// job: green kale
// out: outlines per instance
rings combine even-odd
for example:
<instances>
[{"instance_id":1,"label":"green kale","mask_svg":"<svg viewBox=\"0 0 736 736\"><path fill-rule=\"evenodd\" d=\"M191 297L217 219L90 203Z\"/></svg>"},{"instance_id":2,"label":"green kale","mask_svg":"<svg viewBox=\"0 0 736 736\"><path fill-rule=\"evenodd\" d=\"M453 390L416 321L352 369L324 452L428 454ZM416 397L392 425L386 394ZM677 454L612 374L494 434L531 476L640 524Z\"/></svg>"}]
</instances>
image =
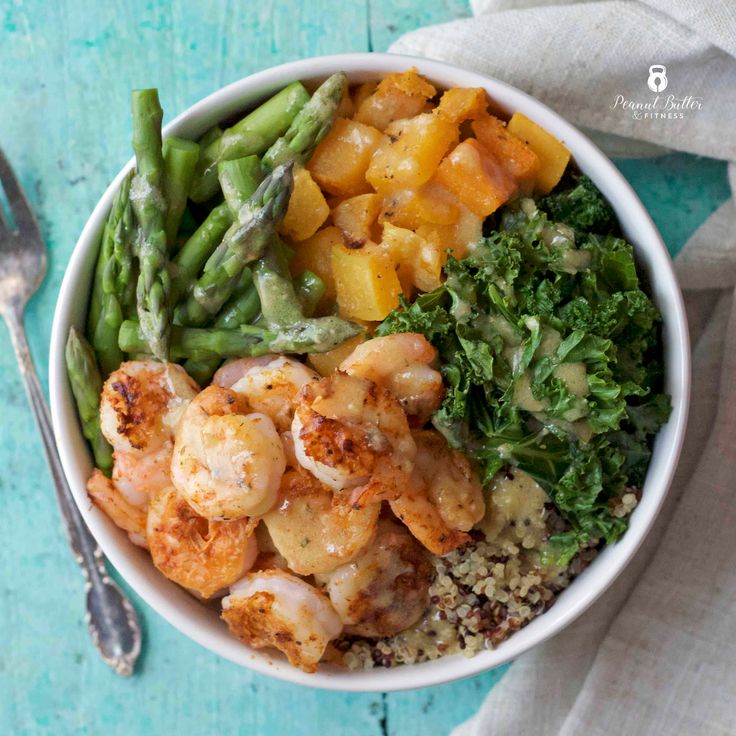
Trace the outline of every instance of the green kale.
<instances>
[{"instance_id":1,"label":"green kale","mask_svg":"<svg viewBox=\"0 0 736 736\"><path fill-rule=\"evenodd\" d=\"M574 186L552 194L542 198L539 203L539 208L549 216L550 220L568 225L579 233L590 232L604 235L615 233L618 228L614 211L587 175L574 176Z\"/></svg>"}]
</instances>

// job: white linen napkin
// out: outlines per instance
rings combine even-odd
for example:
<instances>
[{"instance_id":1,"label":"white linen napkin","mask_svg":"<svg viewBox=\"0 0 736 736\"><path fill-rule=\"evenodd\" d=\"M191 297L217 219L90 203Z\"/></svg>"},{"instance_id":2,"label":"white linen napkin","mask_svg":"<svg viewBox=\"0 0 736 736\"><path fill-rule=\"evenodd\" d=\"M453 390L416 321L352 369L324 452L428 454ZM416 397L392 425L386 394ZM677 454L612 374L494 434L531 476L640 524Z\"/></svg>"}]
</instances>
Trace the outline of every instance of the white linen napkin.
<instances>
[{"instance_id":1,"label":"white linen napkin","mask_svg":"<svg viewBox=\"0 0 736 736\"><path fill-rule=\"evenodd\" d=\"M685 296L693 347L693 393L685 447L667 503L646 543L614 586L570 628L517 660L474 717L457 728L454 736L612 736L703 736L736 734L736 300L736 205L733 198L720 207L689 240L675 262ZM470 0L476 17L415 31L399 39L390 51L441 59L503 79L535 96L590 133L612 155L645 155L667 148L736 161L736 4L730 0L609 0L560 3L548 0ZM646 102L656 96L647 85L652 65L665 65L668 86L660 91L660 112L671 93L676 101L690 97L690 108L669 110L682 116L659 118L636 115L618 99ZM728 167L732 190L736 191L736 165Z\"/></svg>"}]
</instances>

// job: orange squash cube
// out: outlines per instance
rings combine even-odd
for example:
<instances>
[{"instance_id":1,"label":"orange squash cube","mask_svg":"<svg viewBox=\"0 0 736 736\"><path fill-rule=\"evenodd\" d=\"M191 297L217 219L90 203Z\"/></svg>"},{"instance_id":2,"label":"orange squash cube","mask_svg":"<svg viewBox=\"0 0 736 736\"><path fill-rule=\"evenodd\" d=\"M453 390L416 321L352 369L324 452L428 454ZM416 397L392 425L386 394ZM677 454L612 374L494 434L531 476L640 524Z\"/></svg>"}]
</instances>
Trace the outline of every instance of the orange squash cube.
<instances>
[{"instance_id":1,"label":"orange squash cube","mask_svg":"<svg viewBox=\"0 0 736 736\"><path fill-rule=\"evenodd\" d=\"M371 81L355 86L351 91L351 95L355 112L357 111L365 100L375 91L378 83L373 81Z\"/></svg>"},{"instance_id":2,"label":"orange squash cube","mask_svg":"<svg viewBox=\"0 0 736 736\"><path fill-rule=\"evenodd\" d=\"M439 249L443 255L449 249L455 258L460 259L465 258L469 252L469 246L479 240L482 236L482 230L483 218L478 216L462 205L460 205L460 213L456 222L452 225L426 224L417 228L416 233Z\"/></svg>"},{"instance_id":3,"label":"orange squash cube","mask_svg":"<svg viewBox=\"0 0 736 736\"><path fill-rule=\"evenodd\" d=\"M529 146L539 158L540 164L535 180L535 191L542 194L548 194L559 182L569 162L571 155L569 150L558 140L540 126L522 114L517 112L512 117L508 124L507 130Z\"/></svg>"},{"instance_id":4,"label":"orange squash cube","mask_svg":"<svg viewBox=\"0 0 736 736\"><path fill-rule=\"evenodd\" d=\"M374 152L383 139L383 135L373 127L351 120L337 118L330 132L316 148L307 166L314 179L324 190L333 195L347 197L369 192L370 188L365 180L365 174Z\"/></svg>"},{"instance_id":5,"label":"orange squash cube","mask_svg":"<svg viewBox=\"0 0 736 736\"><path fill-rule=\"evenodd\" d=\"M540 160L536 153L526 144L510 132L504 122L493 116L486 114L473 121L471 125L474 134L483 147L501 162L518 183L522 192L529 194L533 191L536 179L540 169Z\"/></svg>"},{"instance_id":6,"label":"orange squash cube","mask_svg":"<svg viewBox=\"0 0 736 736\"><path fill-rule=\"evenodd\" d=\"M442 162L437 171L437 180L458 197L461 202L479 217L487 217L513 195L517 187L516 182L497 159L487 152L483 146L475 139L465 139Z\"/></svg>"},{"instance_id":7,"label":"orange squash cube","mask_svg":"<svg viewBox=\"0 0 736 736\"><path fill-rule=\"evenodd\" d=\"M366 179L378 192L388 192L408 188L418 188L431 179L444 155L458 139L459 133L457 125L434 113L424 113L409 119L397 121L389 125L386 131L387 135L376 150L366 173Z\"/></svg>"},{"instance_id":8,"label":"orange squash cube","mask_svg":"<svg viewBox=\"0 0 736 736\"><path fill-rule=\"evenodd\" d=\"M431 180L418 189L405 189L392 192L384 196L379 222L389 222L400 227L414 229L425 223L433 223L447 225L454 223L459 216L459 208L456 198L445 188L433 180Z\"/></svg>"},{"instance_id":9,"label":"orange squash cube","mask_svg":"<svg viewBox=\"0 0 736 736\"><path fill-rule=\"evenodd\" d=\"M355 120L372 126L383 132L391 122L396 120L413 117L423 111L427 100L435 95L436 91L434 87L417 73L416 69L412 68L405 72L390 74L383 79L369 96L362 100L355 115Z\"/></svg>"},{"instance_id":10,"label":"orange squash cube","mask_svg":"<svg viewBox=\"0 0 736 736\"><path fill-rule=\"evenodd\" d=\"M332 210L332 220L334 225L342 231L343 235L351 240L364 243L372 239L373 227L376 221L381 205L381 196L375 193L369 193L355 196L344 200Z\"/></svg>"},{"instance_id":11,"label":"orange squash cube","mask_svg":"<svg viewBox=\"0 0 736 736\"><path fill-rule=\"evenodd\" d=\"M394 263L385 251L373 243L356 250L349 249L342 245L333 245L331 253L332 272L335 279L338 306L340 314L348 318L372 321L382 320L398 305L401 288Z\"/></svg>"},{"instance_id":12,"label":"orange squash cube","mask_svg":"<svg viewBox=\"0 0 736 736\"><path fill-rule=\"evenodd\" d=\"M384 226L382 243L399 267L398 275L403 292L407 297L412 295L413 287L424 292L430 291L441 285L442 267L447 259L443 250L434 243L426 240L417 233L409 229L401 228L386 222Z\"/></svg>"},{"instance_id":13,"label":"orange squash cube","mask_svg":"<svg viewBox=\"0 0 736 736\"><path fill-rule=\"evenodd\" d=\"M437 109L439 114L444 116L455 123L460 123L466 120L475 120L484 115L488 106L487 92L482 88L450 88L443 93Z\"/></svg>"},{"instance_id":14,"label":"orange squash cube","mask_svg":"<svg viewBox=\"0 0 736 736\"><path fill-rule=\"evenodd\" d=\"M331 254L333 246L342 245L343 240L341 231L335 227L328 227L319 231L310 238L295 245L294 250L294 255L290 262L290 268L292 275L296 276L306 270L313 272L323 280L326 290L319 306L326 305L334 301L336 295L335 282L332 272Z\"/></svg>"},{"instance_id":15,"label":"orange squash cube","mask_svg":"<svg viewBox=\"0 0 736 736\"><path fill-rule=\"evenodd\" d=\"M278 232L296 241L301 241L313 236L327 218L329 214L329 207L319 187L306 169L300 168L294 172L294 186L288 205L287 211Z\"/></svg>"}]
</instances>

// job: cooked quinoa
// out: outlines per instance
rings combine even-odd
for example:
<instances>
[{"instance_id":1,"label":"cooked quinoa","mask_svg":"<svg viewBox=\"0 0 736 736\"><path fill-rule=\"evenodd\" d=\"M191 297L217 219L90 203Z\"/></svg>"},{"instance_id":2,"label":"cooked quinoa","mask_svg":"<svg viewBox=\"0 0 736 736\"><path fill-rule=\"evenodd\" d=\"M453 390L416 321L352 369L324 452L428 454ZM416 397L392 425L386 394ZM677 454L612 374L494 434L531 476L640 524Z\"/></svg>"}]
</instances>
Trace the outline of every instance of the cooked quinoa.
<instances>
[{"instance_id":1,"label":"cooked quinoa","mask_svg":"<svg viewBox=\"0 0 736 736\"><path fill-rule=\"evenodd\" d=\"M599 545L593 544L579 553L568 565L562 568L544 561L540 549L552 533L565 530L566 525L538 486L528 477L518 474L501 478L490 489L487 516L472 533L473 541L443 557L431 556L436 575L429 591L430 604L422 619L413 627L393 636L375 640L358 637L345 636L335 643L338 651L342 652L342 664L350 669L369 669L375 666L387 667L433 660L445 655L460 653L470 657L485 649L492 649L552 605L556 597L597 555ZM634 489L629 489L616 503L615 512L627 516L636 505L638 496Z\"/></svg>"}]
</instances>

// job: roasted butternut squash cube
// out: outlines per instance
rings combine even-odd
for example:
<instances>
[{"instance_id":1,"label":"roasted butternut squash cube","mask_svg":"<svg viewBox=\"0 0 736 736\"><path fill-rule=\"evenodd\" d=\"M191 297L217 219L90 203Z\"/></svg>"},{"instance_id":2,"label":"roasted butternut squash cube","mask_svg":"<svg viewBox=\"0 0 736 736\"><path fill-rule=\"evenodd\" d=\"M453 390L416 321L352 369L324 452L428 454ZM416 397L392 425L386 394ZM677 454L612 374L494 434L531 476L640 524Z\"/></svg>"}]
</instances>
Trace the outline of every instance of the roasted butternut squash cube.
<instances>
[{"instance_id":1,"label":"roasted butternut squash cube","mask_svg":"<svg viewBox=\"0 0 736 736\"><path fill-rule=\"evenodd\" d=\"M308 364L318 372L322 376L327 376L336 371L339 366L346 358L350 356L356 347L365 340L365 335L359 335L346 341L329 351L322 353L312 353L308 355L307 360Z\"/></svg>"},{"instance_id":2,"label":"roasted butternut squash cube","mask_svg":"<svg viewBox=\"0 0 736 736\"><path fill-rule=\"evenodd\" d=\"M384 196L381 211L379 215L379 222L389 222L400 227L415 229L424 223L433 223L447 225L454 223L459 215L459 210L457 198L435 180L431 180L418 189L407 189L394 191Z\"/></svg>"},{"instance_id":3,"label":"roasted butternut squash cube","mask_svg":"<svg viewBox=\"0 0 736 736\"><path fill-rule=\"evenodd\" d=\"M356 121L338 118L334 123L330 132L317 147L310 160L307 167L315 181L326 191L334 196L347 197L371 191L371 187L365 182L365 174L374 152L383 139L382 134L374 128Z\"/></svg>"},{"instance_id":4,"label":"roasted butternut squash cube","mask_svg":"<svg viewBox=\"0 0 736 736\"><path fill-rule=\"evenodd\" d=\"M295 276L307 270L311 271L321 278L325 285L325 293L321 301L320 306L334 302L336 294L335 281L333 276L331 259L332 247L343 243L342 232L336 227L327 227L314 234L311 238L295 244L293 257L290 262L291 273Z\"/></svg>"},{"instance_id":5,"label":"roasted butternut squash cube","mask_svg":"<svg viewBox=\"0 0 736 736\"><path fill-rule=\"evenodd\" d=\"M493 156L475 139L467 139L458 145L454 149L441 163L437 171L436 180L457 196L460 201L479 217L486 217L495 211L513 195L517 187L516 182L499 161Z\"/></svg>"},{"instance_id":6,"label":"roasted butternut squash cube","mask_svg":"<svg viewBox=\"0 0 736 736\"><path fill-rule=\"evenodd\" d=\"M381 80L373 92L362 101L355 115L357 121L373 126L383 132L391 122L401 119L413 117L423 111L427 100L435 95L436 91L434 87L417 73L416 69L413 68L401 73L391 73Z\"/></svg>"},{"instance_id":7,"label":"roasted butternut squash cube","mask_svg":"<svg viewBox=\"0 0 736 736\"><path fill-rule=\"evenodd\" d=\"M306 169L300 168L294 172L294 185L286 213L278 232L296 241L302 241L312 236L322 226L329 214L329 208L320 188Z\"/></svg>"},{"instance_id":8,"label":"roasted butternut squash cube","mask_svg":"<svg viewBox=\"0 0 736 736\"><path fill-rule=\"evenodd\" d=\"M335 280L339 313L345 317L371 321L383 320L391 311L399 305L399 296L401 289L394 262L384 250L373 244L354 250L349 249L342 245L332 245L332 270Z\"/></svg>"},{"instance_id":9,"label":"roasted butternut squash cube","mask_svg":"<svg viewBox=\"0 0 736 736\"><path fill-rule=\"evenodd\" d=\"M426 240L414 231L386 223L384 226L382 243L399 267L398 275L404 295L410 296L414 288L426 292L438 287L441 283L442 267L447 259L443 250L434 243Z\"/></svg>"},{"instance_id":10,"label":"roasted butternut squash cube","mask_svg":"<svg viewBox=\"0 0 736 736\"><path fill-rule=\"evenodd\" d=\"M408 188L418 188L431 179L444 155L458 139L459 133L457 125L434 113L424 113L409 119L397 121L389 125L386 131L387 135L376 150L366 173L366 179L378 192L388 192Z\"/></svg>"},{"instance_id":11,"label":"roasted butternut squash cube","mask_svg":"<svg viewBox=\"0 0 736 736\"><path fill-rule=\"evenodd\" d=\"M381 196L375 193L354 196L344 200L336 206L332 213L332 220L335 226L341 230L343 234L354 241L360 241L364 243L371 240L375 223L381 206Z\"/></svg>"},{"instance_id":12,"label":"roasted butternut squash cube","mask_svg":"<svg viewBox=\"0 0 736 736\"><path fill-rule=\"evenodd\" d=\"M471 127L477 139L496 159L500 161L517 182L521 191L525 194L531 194L534 189L536 178L540 170L540 160L536 153L525 143L508 131L506 124L495 116L485 115L473 121Z\"/></svg>"},{"instance_id":13,"label":"roasted butternut squash cube","mask_svg":"<svg viewBox=\"0 0 736 736\"><path fill-rule=\"evenodd\" d=\"M443 93L438 106L438 113L455 123L459 123L469 120L474 120L485 114L488 106L487 92L482 88L450 88Z\"/></svg>"},{"instance_id":14,"label":"roasted butternut squash cube","mask_svg":"<svg viewBox=\"0 0 736 736\"><path fill-rule=\"evenodd\" d=\"M371 81L355 86L351 91L351 95L355 111L357 111L365 100L374 92L378 84L377 82Z\"/></svg>"},{"instance_id":15,"label":"roasted butternut squash cube","mask_svg":"<svg viewBox=\"0 0 736 736\"><path fill-rule=\"evenodd\" d=\"M482 229L483 219L460 204L460 213L456 222L451 225L425 224L416 229L416 233L439 249L440 253L444 254L447 250L451 251L453 256L458 259L465 258L469 252L469 246L479 240L482 236Z\"/></svg>"},{"instance_id":16,"label":"roasted butternut squash cube","mask_svg":"<svg viewBox=\"0 0 736 736\"><path fill-rule=\"evenodd\" d=\"M517 137L532 149L539 159L540 165L535 178L535 192L543 194L547 194L557 185L562 177L569 162L571 154L563 144L540 126L521 113L517 112L512 117L507 126L508 132Z\"/></svg>"}]
</instances>

